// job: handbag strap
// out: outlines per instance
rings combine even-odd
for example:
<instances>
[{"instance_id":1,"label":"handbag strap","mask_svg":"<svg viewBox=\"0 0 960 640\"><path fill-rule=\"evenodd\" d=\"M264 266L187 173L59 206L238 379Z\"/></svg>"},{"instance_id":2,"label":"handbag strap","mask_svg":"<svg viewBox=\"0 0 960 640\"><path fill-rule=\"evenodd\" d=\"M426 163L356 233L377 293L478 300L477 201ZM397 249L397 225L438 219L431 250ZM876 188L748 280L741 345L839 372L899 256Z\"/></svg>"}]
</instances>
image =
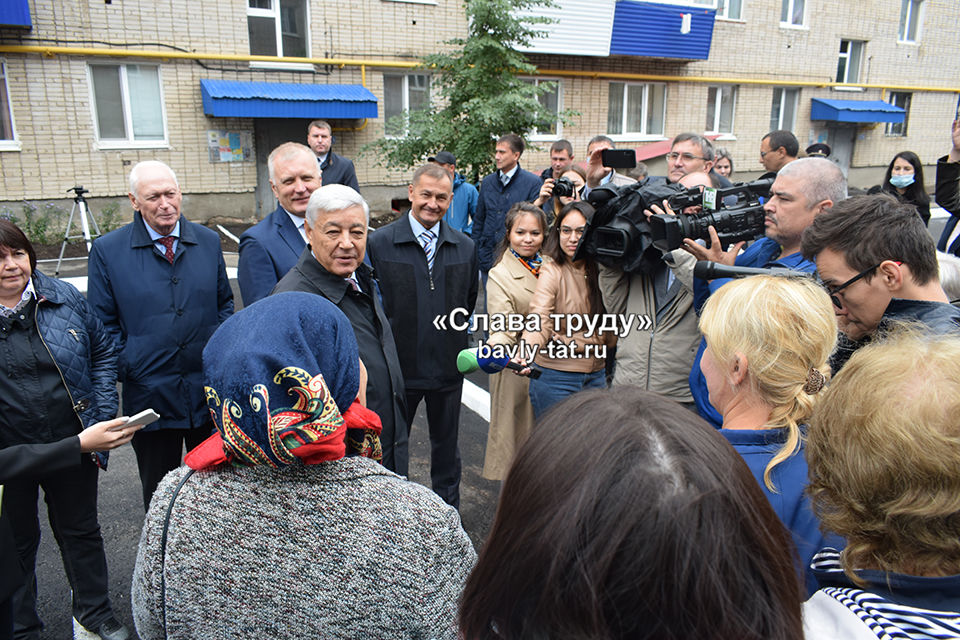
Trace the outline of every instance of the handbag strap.
<instances>
[{"instance_id":1,"label":"handbag strap","mask_svg":"<svg viewBox=\"0 0 960 640\"><path fill-rule=\"evenodd\" d=\"M160 570L161 582L160 586L161 606L162 621L164 638L167 638L166 612L165 583L165 560L168 531L171 516L174 503L180 491L189 478L193 475L194 470L190 469L178 484L173 493L166 511L162 529L160 552Z\"/></svg>"}]
</instances>

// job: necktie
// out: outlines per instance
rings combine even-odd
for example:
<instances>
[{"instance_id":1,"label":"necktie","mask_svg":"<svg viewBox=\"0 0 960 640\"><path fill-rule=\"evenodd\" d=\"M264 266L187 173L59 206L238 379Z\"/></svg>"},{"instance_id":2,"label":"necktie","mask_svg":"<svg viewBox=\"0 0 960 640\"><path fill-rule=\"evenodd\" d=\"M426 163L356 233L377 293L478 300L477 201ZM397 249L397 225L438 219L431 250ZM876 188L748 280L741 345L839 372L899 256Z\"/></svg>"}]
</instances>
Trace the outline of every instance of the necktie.
<instances>
[{"instance_id":1,"label":"necktie","mask_svg":"<svg viewBox=\"0 0 960 640\"><path fill-rule=\"evenodd\" d=\"M175 237L169 236L158 238L158 242L162 244L165 248L164 256L168 261L169 263L173 264L174 260L174 256L173 245L176 239Z\"/></svg>"},{"instance_id":2,"label":"necktie","mask_svg":"<svg viewBox=\"0 0 960 640\"><path fill-rule=\"evenodd\" d=\"M437 236L430 230L424 230L418 237L421 244L424 250L428 266L428 270L432 271L435 254L435 249L433 241Z\"/></svg>"},{"instance_id":3,"label":"necktie","mask_svg":"<svg viewBox=\"0 0 960 640\"><path fill-rule=\"evenodd\" d=\"M506 174L501 173L500 179L502 183L503 186L506 187L510 180L510 177Z\"/></svg>"},{"instance_id":4,"label":"necktie","mask_svg":"<svg viewBox=\"0 0 960 640\"><path fill-rule=\"evenodd\" d=\"M354 291L358 292L362 291L361 290L357 282L354 277L347 277L349 278L344 278Z\"/></svg>"}]
</instances>

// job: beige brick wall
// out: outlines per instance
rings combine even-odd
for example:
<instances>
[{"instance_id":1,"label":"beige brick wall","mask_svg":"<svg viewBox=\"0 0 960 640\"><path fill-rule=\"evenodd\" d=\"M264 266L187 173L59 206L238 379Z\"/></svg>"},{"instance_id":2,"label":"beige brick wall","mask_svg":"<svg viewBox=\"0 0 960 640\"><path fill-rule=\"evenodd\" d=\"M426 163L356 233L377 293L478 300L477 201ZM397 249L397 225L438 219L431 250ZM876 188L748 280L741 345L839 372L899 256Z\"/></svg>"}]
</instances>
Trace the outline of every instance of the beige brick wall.
<instances>
[{"instance_id":1,"label":"beige brick wall","mask_svg":"<svg viewBox=\"0 0 960 640\"><path fill-rule=\"evenodd\" d=\"M79 182L100 196L118 196L126 193L126 175L132 163L151 157L165 161L176 169L186 192L197 194L252 194L256 184L256 163L209 163L206 142L207 129L253 131L253 119L210 118L202 112L199 79L301 83L360 83L362 70L356 66L327 66L308 71L252 70L246 62L119 59L117 61L160 64L169 142L168 149L99 150L95 140L88 73L89 57L0 54L5 63L21 151L0 151L0 203L59 198L67 187ZM768 131L773 86L787 81L833 81L840 38L867 40L862 79L869 83L960 87L960 51L956 40L957 0L927 0L920 45L896 43L900 2L896 0L856 3L840 0L808 2L807 29L787 29L779 27L779 2L747 2L742 22L717 20L709 60L692 62L625 57L602 58L541 55L531 57L544 71L555 70L757 79L771 84L739 85L733 139L718 142L732 151L738 172L759 172L759 138ZM97 40L154 51L163 49L153 42L205 54L248 54L246 2L191 2L184 0L103 3L81 1L30 0L34 29L20 37L25 45L36 39ZM309 9L311 55L382 61L411 61L446 46L442 42L467 33L461 0L439 0L436 5L370 0L349 3L312 0ZM898 150L912 149L929 165L947 150L949 125L957 95L916 91L913 96L907 137L885 136L883 125L860 127L855 146L853 167L883 167ZM587 139L606 130L608 78L563 78L564 107L581 113L563 132L583 160ZM393 185L382 196L400 195L410 172L378 167L375 157L359 154L362 147L383 134L382 117L371 121L336 121L336 151L354 159L362 186ZM668 82L666 136L687 130L704 131L708 85L678 80ZM879 88L854 94L806 86L801 91L795 132L804 147L824 126L809 121L810 97L881 99ZM531 170L547 167L549 140L533 142L522 163ZM383 104L383 68L366 67L366 84ZM20 32L3 33L5 42L12 42ZM638 146L642 141L627 141L623 146Z\"/></svg>"}]
</instances>

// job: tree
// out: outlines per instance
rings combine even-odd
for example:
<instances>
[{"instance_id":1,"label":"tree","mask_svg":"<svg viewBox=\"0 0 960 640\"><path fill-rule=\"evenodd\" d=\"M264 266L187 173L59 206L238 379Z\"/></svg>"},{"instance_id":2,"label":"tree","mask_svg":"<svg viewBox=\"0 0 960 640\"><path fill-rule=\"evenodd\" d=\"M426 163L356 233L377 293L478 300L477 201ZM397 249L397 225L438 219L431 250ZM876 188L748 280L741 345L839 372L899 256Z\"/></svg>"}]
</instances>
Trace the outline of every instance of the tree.
<instances>
[{"instance_id":1,"label":"tree","mask_svg":"<svg viewBox=\"0 0 960 640\"><path fill-rule=\"evenodd\" d=\"M557 114L546 109L538 101L539 96L552 90L554 82L534 84L519 77L537 74L536 67L514 47L526 45L541 33L535 26L551 21L544 17L518 17L518 13L553 4L550 0L465 0L465 9L468 22L468 38L450 40L445 43L457 48L447 53L430 54L422 59L422 66L431 72L431 87L437 91L436 107L407 113L389 123L408 133L403 137L379 139L364 147L364 152L375 151L381 165L408 168L421 164L427 157L445 149L455 154L458 159L458 171L476 180L491 169L496 137L512 132L522 135L534 129L548 129L557 118ZM567 124L575 112L565 110L559 116Z\"/></svg>"}]
</instances>

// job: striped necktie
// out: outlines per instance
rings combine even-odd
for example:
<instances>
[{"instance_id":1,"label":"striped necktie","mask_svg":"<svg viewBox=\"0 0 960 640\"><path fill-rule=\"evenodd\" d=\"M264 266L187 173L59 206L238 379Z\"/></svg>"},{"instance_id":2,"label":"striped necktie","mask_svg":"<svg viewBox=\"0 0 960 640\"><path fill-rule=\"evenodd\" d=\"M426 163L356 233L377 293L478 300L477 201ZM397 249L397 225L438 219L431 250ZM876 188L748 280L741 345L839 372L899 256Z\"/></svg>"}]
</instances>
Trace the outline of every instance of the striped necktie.
<instances>
[{"instance_id":1,"label":"striped necktie","mask_svg":"<svg viewBox=\"0 0 960 640\"><path fill-rule=\"evenodd\" d=\"M430 230L425 230L417 236L424 250L428 267L431 272L434 264L435 250L434 240L437 236Z\"/></svg>"}]
</instances>

